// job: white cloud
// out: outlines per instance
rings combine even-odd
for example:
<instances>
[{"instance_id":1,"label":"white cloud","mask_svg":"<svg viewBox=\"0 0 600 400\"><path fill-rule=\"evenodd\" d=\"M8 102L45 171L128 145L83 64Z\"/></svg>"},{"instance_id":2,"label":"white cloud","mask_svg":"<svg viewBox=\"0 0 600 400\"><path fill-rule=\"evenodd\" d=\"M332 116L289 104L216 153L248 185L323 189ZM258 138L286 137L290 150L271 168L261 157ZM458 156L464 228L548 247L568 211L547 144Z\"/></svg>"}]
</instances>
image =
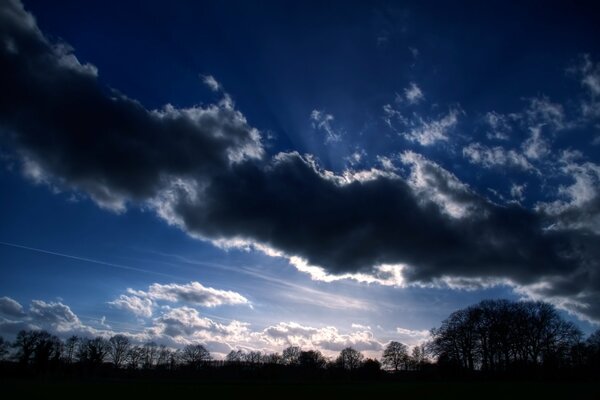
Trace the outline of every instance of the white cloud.
<instances>
[{"instance_id":1,"label":"white cloud","mask_svg":"<svg viewBox=\"0 0 600 400\"><path fill-rule=\"evenodd\" d=\"M472 202L472 192L469 187L460 181L455 175L419 154L410 151L406 151L400 155L400 159L403 164L410 166L411 171L407 181L415 193L420 197L422 202L432 202L438 205L450 216L454 218L462 218L477 210L477 204Z\"/></svg>"},{"instance_id":2,"label":"white cloud","mask_svg":"<svg viewBox=\"0 0 600 400\"><path fill-rule=\"evenodd\" d=\"M310 118L314 129L319 130L325 133L325 143L340 142L342 137L342 133L336 130L332 127L332 123L335 119L334 116L315 109L311 113Z\"/></svg>"},{"instance_id":3,"label":"white cloud","mask_svg":"<svg viewBox=\"0 0 600 400\"><path fill-rule=\"evenodd\" d=\"M550 146L546 139L542 137L541 133L542 129L541 126L530 127L530 135L528 139L522 144L522 148L525 155L530 159L540 159L550 154Z\"/></svg>"},{"instance_id":4,"label":"white cloud","mask_svg":"<svg viewBox=\"0 0 600 400\"><path fill-rule=\"evenodd\" d=\"M600 196L600 165L590 162L575 162L576 155L568 151L563 153L561 160L562 165L560 169L563 174L571 179L572 183L568 185L560 185L556 193L560 198L550 202L540 202L535 206L538 210L556 218L555 222L551 227L555 229L569 228L574 229L588 229L600 235L600 215L595 204Z\"/></svg>"},{"instance_id":5,"label":"white cloud","mask_svg":"<svg viewBox=\"0 0 600 400\"><path fill-rule=\"evenodd\" d=\"M586 94L585 98L581 102L581 113L585 119L594 119L600 117L600 63L594 63L589 54L583 54L580 58L577 64L567 69L568 72L576 76L584 90Z\"/></svg>"},{"instance_id":6,"label":"white cloud","mask_svg":"<svg viewBox=\"0 0 600 400\"><path fill-rule=\"evenodd\" d=\"M23 306L15 300L9 297L5 296L0 298L0 314L10 317L20 317L24 315Z\"/></svg>"},{"instance_id":7,"label":"white cloud","mask_svg":"<svg viewBox=\"0 0 600 400\"><path fill-rule=\"evenodd\" d=\"M132 313L138 316L145 317L152 317L153 304L152 300L146 298L142 298L134 295L130 296L122 294L116 299L108 303L109 304L115 307Z\"/></svg>"},{"instance_id":8,"label":"white cloud","mask_svg":"<svg viewBox=\"0 0 600 400\"><path fill-rule=\"evenodd\" d=\"M219 82L211 75L203 75L205 76L201 76L203 83L207 86L214 92L220 91L222 87L221 86Z\"/></svg>"},{"instance_id":9,"label":"white cloud","mask_svg":"<svg viewBox=\"0 0 600 400\"><path fill-rule=\"evenodd\" d=\"M422 91L416 83L412 82L411 82L408 87L404 89L404 97L409 104L417 104L423 100L424 100L424 95Z\"/></svg>"},{"instance_id":10,"label":"white cloud","mask_svg":"<svg viewBox=\"0 0 600 400\"><path fill-rule=\"evenodd\" d=\"M360 164L366 156L367 154L365 150L361 148L357 148L353 153L348 156L344 158L349 165L354 167Z\"/></svg>"},{"instance_id":11,"label":"white cloud","mask_svg":"<svg viewBox=\"0 0 600 400\"><path fill-rule=\"evenodd\" d=\"M467 158L471 163L480 165L486 168L507 167L511 167L521 169L527 171L537 171L535 167L520 153L514 150L508 150L499 146L489 147L479 143L473 143L463 148L463 156Z\"/></svg>"},{"instance_id":12,"label":"white cloud","mask_svg":"<svg viewBox=\"0 0 600 400\"><path fill-rule=\"evenodd\" d=\"M29 311L29 316L36 325L44 326L48 326L59 332L64 332L76 329L81 328L82 324L78 317L72 311L69 306L59 302L45 302L41 300L32 300Z\"/></svg>"},{"instance_id":13,"label":"white cloud","mask_svg":"<svg viewBox=\"0 0 600 400\"><path fill-rule=\"evenodd\" d=\"M384 345L376 339L371 331L367 329L361 330L356 330L346 334L341 333L336 327L330 326L318 328L303 325L293 322L281 322L265 329L259 336L260 340L265 342L274 347L282 348L291 345L309 349L311 348L322 349L325 354L334 354L346 347L350 346L360 351L380 352Z\"/></svg>"},{"instance_id":14,"label":"white cloud","mask_svg":"<svg viewBox=\"0 0 600 400\"><path fill-rule=\"evenodd\" d=\"M446 115L436 120L425 120L420 117L411 123L412 129L401 133L406 139L412 142L416 142L423 146L429 146L434 144L439 141L449 141L448 132L457 124L460 111L457 109L450 109Z\"/></svg>"},{"instance_id":15,"label":"white cloud","mask_svg":"<svg viewBox=\"0 0 600 400\"><path fill-rule=\"evenodd\" d=\"M198 282L190 282L186 284L163 284L155 283L149 286L147 291L141 290L127 289L128 294L122 294L116 299L108 303L114 307L128 311L140 317L151 317L153 312L154 307L158 301L164 301L178 303L178 302L207 307L214 307L222 305L232 305L243 304L250 305L249 300L237 292L217 289L205 286Z\"/></svg>"},{"instance_id":16,"label":"white cloud","mask_svg":"<svg viewBox=\"0 0 600 400\"><path fill-rule=\"evenodd\" d=\"M547 97L543 96L535 98L529 99L529 105L525 113L531 126L546 126L554 130L559 130L567 128L568 125L565 121L565 115L563 107L560 104L551 102Z\"/></svg>"},{"instance_id":17,"label":"white cloud","mask_svg":"<svg viewBox=\"0 0 600 400\"><path fill-rule=\"evenodd\" d=\"M510 189L510 193L513 198L514 199L518 201L523 201L524 199L524 192L527 186L527 184L525 183L520 185L518 184L512 184Z\"/></svg>"},{"instance_id":18,"label":"white cloud","mask_svg":"<svg viewBox=\"0 0 600 400\"><path fill-rule=\"evenodd\" d=\"M222 305L250 304L249 300L240 294L233 291L216 289L211 287L207 287L198 282L190 282L186 284L163 284L155 283L149 286L147 291L129 289L130 293L145 299L158 300L162 300L172 302L181 302L208 307L214 307Z\"/></svg>"},{"instance_id":19,"label":"white cloud","mask_svg":"<svg viewBox=\"0 0 600 400\"><path fill-rule=\"evenodd\" d=\"M167 336L178 338L183 338L187 337L187 341L192 339L209 340L216 340L216 336L225 337L238 334L242 331L248 330L242 324L236 321L229 324L222 324L201 316L196 309L185 306L176 308L167 308L165 312L154 320L159 332Z\"/></svg>"},{"instance_id":20,"label":"white cloud","mask_svg":"<svg viewBox=\"0 0 600 400\"><path fill-rule=\"evenodd\" d=\"M492 111L485 114L484 121L488 126L490 130L486 134L487 138L491 140L495 139L498 140L509 140L510 136L509 136L512 131L511 120L511 116L508 116Z\"/></svg>"},{"instance_id":21,"label":"white cloud","mask_svg":"<svg viewBox=\"0 0 600 400\"><path fill-rule=\"evenodd\" d=\"M412 346L419 345L429 340L430 338L430 332L427 330L413 330L400 327L396 327L396 332L398 335L398 340L403 343L407 345Z\"/></svg>"}]
</instances>

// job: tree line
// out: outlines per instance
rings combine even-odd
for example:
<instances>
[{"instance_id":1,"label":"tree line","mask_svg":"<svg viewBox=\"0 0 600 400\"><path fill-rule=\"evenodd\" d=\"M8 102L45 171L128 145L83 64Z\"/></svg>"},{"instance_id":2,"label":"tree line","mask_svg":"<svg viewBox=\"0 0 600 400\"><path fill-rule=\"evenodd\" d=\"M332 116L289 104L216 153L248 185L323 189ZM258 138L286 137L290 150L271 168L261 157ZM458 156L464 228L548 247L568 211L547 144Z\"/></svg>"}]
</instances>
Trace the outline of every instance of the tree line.
<instances>
[{"instance_id":1,"label":"tree line","mask_svg":"<svg viewBox=\"0 0 600 400\"><path fill-rule=\"evenodd\" d=\"M340 374L372 377L420 373L444 375L448 372L495 373L534 371L574 371L584 375L600 371L600 329L583 341L583 334L574 324L563 319L551 305L541 302L515 302L504 300L485 300L475 305L453 312L439 327L431 330L431 341L411 348L394 340L387 344L380 359L367 358L359 351L351 347L343 348L335 358L328 358L316 349L304 350L297 346L289 346L280 353L265 353L258 351L233 350L222 360L215 360L203 344L189 344L178 350L152 342L137 345L124 335L118 334L108 338L99 337L91 338L72 336L64 340L44 330L21 330L11 343L0 337L0 357L3 371L46 373L54 371L111 371L112 375L134 371L160 371L164 373L205 373L209 371L226 371L228 375L235 370L237 375L252 371L280 371L307 375Z\"/></svg>"}]
</instances>

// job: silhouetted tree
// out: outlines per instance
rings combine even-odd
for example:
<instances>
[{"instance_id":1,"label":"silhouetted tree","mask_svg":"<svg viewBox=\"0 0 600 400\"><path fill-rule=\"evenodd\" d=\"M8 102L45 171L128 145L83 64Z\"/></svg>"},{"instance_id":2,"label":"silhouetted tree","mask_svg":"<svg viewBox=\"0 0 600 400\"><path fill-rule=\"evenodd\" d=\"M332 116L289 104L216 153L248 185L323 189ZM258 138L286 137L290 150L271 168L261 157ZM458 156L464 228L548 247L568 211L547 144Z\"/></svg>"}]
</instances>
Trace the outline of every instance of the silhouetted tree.
<instances>
[{"instance_id":1,"label":"silhouetted tree","mask_svg":"<svg viewBox=\"0 0 600 400\"><path fill-rule=\"evenodd\" d=\"M142 360L143 354L143 349L139 346L133 346L128 350L127 354L128 366L131 369L137 369L140 365Z\"/></svg>"},{"instance_id":2,"label":"silhouetted tree","mask_svg":"<svg viewBox=\"0 0 600 400\"><path fill-rule=\"evenodd\" d=\"M284 363L288 365L298 365L301 352L301 348L297 346L290 346L283 350L282 355Z\"/></svg>"},{"instance_id":3,"label":"silhouetted tree","mask_svg":"<svg viewBox=\"0 0 600 400\"><path fill-rule=\"evenodd\" d=\"M109 346L108 351L111 359L113 363L116 368L120 368L126 361L128 353L131 347L130 341L125 335L118 335L112 336L109 340Z\"/></svg>"},{"instance_id":4,"label":"silhouetted tree","mask_svg":"<svg viewBox=\"0 0 600 400\"><path fill-rule=\"evenodd\" d=\"M586 359L585 364L586 362L587 366L595 370L600 370L600 328L593 333L589 336L585 343Z\"/></svg>"},{"instance_id":5,"label":"silhouetted tree","mask_svg":"<svg viewBox=\"0 0 600 400\"><path fill-rule=\"evenodd\" d=\"M251 351L246 354L245 359L246 362L252 364L259 364L263 361L263 357L261 352L259 351Z\"/></svg>"},{"instance_id":6,"label":"silhouetted tree","mask_svg":"<svg viewBox=\"0 0 600 400\"><path fill-rule=\"evenodd\" d=\"M0 360L4 360L7 355L9 351L9 343L2 337L0 337Z\"/></svg>"},{"instance_id":7,"label":"silhouetted tree","mask_svg":"<svg viewBox=\"0 0 600 400\"><path fill-rule=\"evenodd\" d=\"M358 368L361 364L364 357L363 354L356 350L351 347L347 347L342 350L336 360L336 362L341 368L352 371Z\"/></svg>"},{"instance_id":8,"label":"silhouetted tree","mask_svg":"<svg viewBox=\"0 0 600 400\"><path fill-rule=\"evenodd\" d=\"M101 337L97 337L92 339L83 339L79 346L78 357L81 362L93 366L98 366L105 362L109 352L110 346L109 341Z\"/></svg>"},{"instance_id":9,"label":"silhouetted tree","mask_svg":"<svg viewBox=\"0 0 600 400\"><path fill-rule=\"evenodd\" d=\"M283 363L283 358L281 354L277 353L272 353L264 355L263 359L264 363L269 364L274 364L278 365Z\"/></svg>"},{"instance_id":10,"label":"silhouetted tree","mask_svg":"<svg viewBox=\"0 0 600 400\"><path fill-rule=\"evenodd\" d=\"M172 351L164 345L160 345L158 351L158 355L156 363L157 366L161 368L165 368L169 367L171 358L171 355Z\"/></svg>"},{"instance_id":11,"label":"silhouetted tree","mask_svg":"<svg viewBox=\"0 0 600 400\"><path fill-rule=\"evenodd\" d=\"M39 368L45 368L51 362L57 363L60 358L62 350L62 343L59 338L45 331L36 331L35 333L36 337L33 356L34 364Z\"/></svg>"},{"instance_id":12,"label":"silhouetted tree","mask_svg":"<svg viewBox=\"0 0 600 400\"><path fill-rule=\"evenodd\" d=\"M63 359L65 363L70 364L74 362L76 357L80 340L78 336L72 334L65 342L63 349Z\"/></svg>"},{"instance_id":13,"label":"silhouetted tree","mask_svg":"<svg viewBox=\"0 0 600 400\"><path fill-rule=\"evenodd\" d=\"M396 341L391 341L386 347L383 352L382 359L383 365L397 372L403 365L406 370L409 363L408 347L404 344Z\"/></svg>"},{"instance_id":14,"label":"silhouetted tree","mask_svg":"<svg viewBox=\"0 0 600 400\"><path fill-rule=\"evenodd\" d=\"M18 333L14 342L13 341L13 346L16 350L16 356L21 364L28 364L32 358L34 353L39 331L30 331L22 330L18 332Z\"/></svg>"},{"instance_id":15,"label":"silhouetted tree","mask_svg":"<svg viewBox=\"0 0 600 400\"><path fill-rule=\"evenodd\" d=\"M381 364L377 359L368 358L361 364L360 368L361 374L366 377L372 378L376 378L381 372Z\"/></svg>"},{"instance_id":16,"label":"silhouetted tree","mask_svg":"<svg viewBox=\"0 0 600 400\"><path fill-rule=\"evenodd\" d=\"M433 340L427 346L441 363L451 364L465 369L506 370L512 365L544 365L552 367L558 367L569 360L573 347L580 341L581 333L573 324L562 319L553 306L542 302L512 302L505 300L486 300L478 304L452 313L442 324L440 328L431 330Z\"/></svg>"},{"instance_id":17,"label":"silhouetted tree","mask_svg":"<svg viewBox=\"0 0 600 400\"><path fill-rule=\"evenodd\" d=\"M204 364L212 359L211 355L208 351L202 344L190 345L185 346L182 351L181 356L183 362L187 365L197 369Z\"/></svg>"},{"instance_id":18,"label":"silhouetted tree","mask_svg":"<svg viewBox=\"0 0 600 400\"><path fill-rule=\"evenodd\" d=\"M144 369L149 369L153 368L158 357L158 353L159 349L157 344L153 342L148 342L143 345L142 350L142 361Z\"/></svg>"},{"instance_id":19,"label":"silhouetted tree","mask_svg":"<svg viewBox=\"0 0 600 400\"><path fill-rule=\"evenodd\" d=\"M410 358L410 362L413 368L414 369L419 370L426 362L426 353L424 345L417 345L413 347Z\"/></svg>"},{"instance_id":20,"label":"silhouetted tree","mask_svg":"<svg viewBox=\"0 0 600 400\"><path fill-rule=\"evenodd\" d=\"M301 351L301 352L298 358L298 362L301 367L308 369L321 369L325 367L327 362L326 358L322 354L319 350L310 350L308 351Z\"/></svg>"},{"instance_id":21,"label":"silhouetted tree","mask_svg":"<svg viewBox=\"0 0 600 400\"><path fill-rule=\"evenodd\" d=\"M226 359L226 361L230 363L240 363L244 361L246 357L245 353L241 350L232 350L227 354Z\"/></svg>"}]
</instances>

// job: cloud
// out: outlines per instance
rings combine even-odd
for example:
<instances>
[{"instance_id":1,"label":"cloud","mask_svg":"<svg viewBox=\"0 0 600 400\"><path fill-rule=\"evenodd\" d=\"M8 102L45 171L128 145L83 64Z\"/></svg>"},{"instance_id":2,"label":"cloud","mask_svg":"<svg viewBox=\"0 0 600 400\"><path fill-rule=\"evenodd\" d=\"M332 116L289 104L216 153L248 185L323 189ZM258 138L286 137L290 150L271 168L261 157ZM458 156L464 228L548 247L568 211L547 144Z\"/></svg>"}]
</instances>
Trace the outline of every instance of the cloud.
<instances>
[{"instance_id":1,"label":"cloud","mask_svg":"<svg viewBox=\"0 0 600 400\"><path fill-rule=\"evenodd\" d=\"M342 133L334 129L331 124L335 119L333 115L325 113L322 111L316 110L312 110L310 117L314 129L319 130L325 133L325 143L340 142L342 137Z\"/></svg>"},{"instance_id":2,"label":"cloud","mask_svg":"<svg viewBox=\"0 0 600 400\"><path fill-rule=\"evenodd\" d=\"M486 135L488 139L493 140L509 140L512 131L511 120L514 119L509 116L498 113L494 111L490 112L486 113L483 119L485 123L489 128L489 130Z\"/></svg>"},{"instance_id":3,"label":"cloud","mask_svg":"<svg viewBox=\"0 0 600 400\"><path fill-rule=\"evenodd\" d=\"M398 336L398 340L403 343L410 346L420 345L431 339L429 330L413 330L400 327L396 327L396 332Z\"/></svg>"},{"instance_id":4,"label":"cloud","mask_svg":"<svg viewBox=\"0 0 600 400\"><path fill-rule=\"evenodd\" d=\"M147 291L141 290L128 289L126 294L122 294L116 299L108 303L112 306L132 313L141 317L151 317L153 313L153 309L157 302L162 301L177 303L184 303L206 307L214 307L224 305L234 305L243 304L250 305L249 300L237 292L217 289L205 286L198 282L190 282L186 284L163 284L155 283L150 285Z\"/></svg>"},{"instance_id":5,"label":"cloud","mask_svg":"<svg viewBox=\"0 0 600 400\"><path fill-rule=\"evenodd\" d=\"M422 91L416 83L412 82L411 82L408 87L404 89L404 97L409 104L417 104L425 99L424 95Z\"/></svg>"},{"instance_id":6,"label":"cloud","mask_svg":"<svg viewBox=\"0 0 600 400\"><path fill-rule=\"evenodd\" d=\"M587 96L581 100L581 112L584 118L589 119L594 119L600 117L600 63L594 63L590 55L588 54L582 54L579 58L578 62L569 68L568 72L578 78L581 85L585 90Z\"/></svg>"},{"instance_id":7,"label":"cloud","mask_svg":"<svg viewBox=\"0 0 600 400\"><path fill-rule=\"evenodd\" d=\"M539 202L537 206L538 210L552 216L552 229L569 229L589 231L600 236L600 185L600 165L587 161L579 160L580 155L564 151L560 161L560 170L570 180L570 184L559 185L557 191L558 199L550 202Z\"/></svg>"},{"instance_id":8,"label":"cloud","mask_svg":"<svg viewBox=\"0 0 600 400\"><path fill-rule=\"evenodd\" d=\"M470 163L480 165L486 168L492 168L509 167L533 172L537 171L525 156L519 152L511 149L508 150L500 146L489 147L480 143L473 143L463 148L463 155ZM530 151L532 156L537 155L535 147L535 143L530 143L532 147Z\"/></svg>"},{"instance_id":9,"label":"cloud","mask_svg":"<svg viewBox=\"0 0 600 400\"><path fill-rule=\"evenodd\" d=\"M222 88L219 82L211 75L203 75L205 76L201 76L203 83L210 88L213 92L217 92L221 90Z\"/></svg>"},{"instance_id":10,"label":"cloud","mask_svg":"<svg viewBox=\"0 0 600 400\"><path fill-rule=\"evenodd\" d=\"M155 324L159 327L159 332L170 337L188 337L188 340L192 338L199 340L218 340L218 337L225 337L238 334L247 330L246 325L235 321L229 324L222 324L201 316L197 310L186 306L176 308L170 308L160 316L154 320Z\"/></svg>"},{"instance_id":11,"label":"cloud","mask_svg":"<svg viewBox=\"0 0 600 400\"><path fill-rule=\"evenodd\" d=\"M20 317L24 315L23 306L15 300L9 297L3 296L5 297L0 297L0 314L9 317Z\"/></svg>"},{"instance_id":12,"label":"cloud","mask_svg":"<svg viewBox=\"0 0 600 400\"><path fill-rule=\"evenodd\" d=\"M214 307L222 305L250 304L249 300L237 292L222 290L204 286L198 282L190 282L187 284L163 284L155 283L149 286L148 291L135 291L130 289L130 292L146 300L162 300L172 302L182 302L207 307Z\"/></svg>"},{"instance_id":13,"label":"cloud","mask_svg":"<svg viewBox=\"0 0 600 400\"><path fill-rule=\"evenodd\" d=\"M74 335L85 337L101 336L107 338L113 335L120 334L127 336L135 343L154 342L174 347L181 347L187 344L204 344L218 358L223 358L231 349L257 350L268 352L280 352L289 345L299 345L305 349L318 349L329 355L336 355L342 348L350 346L378 357L383 344L373 335L368 327L354 327L350 333L342 333L335 327L330 326L317 328L292 322L280 322L261 329L252 329L250 324L236 320L221 323L202 315L196 309L186 306L172 308L167 306L158 308L156 317L145 321L139 321L140 326L134 331L110 329L104 317L100 321L101 330L82 322L69 306L60 302L48 302L40 300L32 300L28 311L12 320L0 319L0 334L14 336L20 329L43 329L64 338Z\"/></svg>"},{"instance_id":14,"label":"cloud","mask_svg":"<svg viewBox=\"0 0 600 400\"><path fill-rule=\"evenodd\" d=\"M457 125L460 110L454 108L449 110L447 114L435 120L425 120L419 117L417 120L410 123L411 128L401 134L410 142L415 142L423 146L429 146L434 144L439 141L448 141L448 132Z\"/></svg>"},{"instance_id":15,"label":"cloud","mask_svg":"<svg viewBox=\"0 0 600 400\"><path fill-rule=\"evenodd\" d=\"M81 322L68 306L59 302L46 302L39 300L32 300L28 313L33 323L40 326L48 326L58 332L72 331L71 330L82 327Z\"/></svg>"},{"instance_id":16,"label":"cloud","mask_svg":"<svg viewBox=\"0 0 600 400\"><path fill-rule=\"evenodd\" d=\"M407 153L400 160L404 167L336 172L323 169L312 156L289 152L267 156L258 130L250 125L228 95L217 104L179 109L168 105L159 110L148 110L138 102L99 84L96 69L78 60L66 46L58 46L47 39L18 1L10 0L0 4L0 88L0 139L40 181L59 189L86 193L100 206L122 212L129 206L150 209L170 224L179 227L192 236L223 246L248 246L289 259L308 272L323 279L346 277L366 282L400 285L433 283L452 280L504 280L523 287L544 282L563 295L574 298L580 295L590 301L585 312L592 318L600 319L600 302L593 302L599 292L597 231L562 222L568 215L494 204L465 186L455 175L420 155ZM449 139L448 133L457 125L460 109L454 108L434 119L406 118L389 106L386 113L392 123L402 125L401 136L424 147ZM530 122L557 129L565 125L561 107L543 98L530 102ZM500 164L531 168L515 155L480 146L467 151L466 156L491 165ZM329 134L333 117L317 110L311 115L315 126ZM51 308L60 311L55 303L38 304L39 310ZM562 277L573 277L570 287L562 283ZM174 290L168 294L176 297L185 292ZM584 208L575 210L578 219Z\"/></svg>"},{"instance_id":17,"label":"cloud","mask_svg":"<svg viewBox=\"0 0 600 400\"><path fill-rule=\"evenodd\" d=\"M530 128L530 135L528 139L522 144L523 153L530 159L540 159L550 154L550 146L548 142L542 137L541 132L542 130L540 126Z\"/></svg>"},{"instance_id":18,"label":"cloud","mask_svg":"<svg viewBox=\"0 0 600 400\"><path fill-rule=\"evenodd\" d=\"M151 317L153 310L153 303L151 299L139 297L134 295L132 296L122 294L116 299L108 303L116 308L124 310L132 313L138 316L143 317Z\"/></svg>"},{"instance_id":19,"label":"cloud","mask_svg":"<svg viewBox=\"0 0 600 400\"><path fill-rule=\"evenodd\" d=\"M543 96L529 99L529 103L528 108L524 111L530 126L535 126L537 127L546 126L552 130L560 130L565 129L571 125L566 122L566 119L564 109L562 105L550 101L548 97Z\"/></svg>"},{"instance_id":20,"label":"cloud","mask_svg":"<svg viewBox=\"0 0 600 400\"><path fill-rule=\"evenodd\" d=\"M352 347L359 351L380 351L383 347L382 343L376 340L373 335L368 329L355 331L345 334L340 333L337 328L331 326L319 328L311 327L292 322L286 323L282 322L265 329L260 336L262 341L266 342L273 346L281 347L292 346L299 346L303 348L313 348L322 349L329 353L334 352L338 352L347 347Z\"/></svg>"},{"instance_id":21,"label":"cloud","mask_svg":"<svg viewBox=\"0 0 600 400\"><path fill-rule=\"evenodd\" d=\"M3 89L0 98L0 125L2 133L1 141L9 143L32 170L37 171L38 180L52 181L56 186L84 191L99 204L106 208L123 211L127 201L146 199L155 195L176 177L183 179L192 175L198 181L247 158L260 158L263 153L259 132L248 125L244 116L227 101L211 106L179 109L169 105L159 110L148 110L139 103L114 90L107 90L99 84L92 68L79 62L69 51L68 47L54 45L39 31L32 16L15 0L4 1L0 10L0 43L9 45L0 46L0 62L3 72L0 77L0 85Z\"/></svg>"},{"instance_id":22,"label":"cloud","mask_svg":"<svg viewBox=\"0 0 600 400\"><path fill-rule=\"evenodd\" d=\"M527 186L527 184L525 183L520 185L518 184L512 184L510 189L510 193L513 198L514 199L518 201L523 201L525 197L524 198L524 193Z\"/></svg>"}]
</instances>

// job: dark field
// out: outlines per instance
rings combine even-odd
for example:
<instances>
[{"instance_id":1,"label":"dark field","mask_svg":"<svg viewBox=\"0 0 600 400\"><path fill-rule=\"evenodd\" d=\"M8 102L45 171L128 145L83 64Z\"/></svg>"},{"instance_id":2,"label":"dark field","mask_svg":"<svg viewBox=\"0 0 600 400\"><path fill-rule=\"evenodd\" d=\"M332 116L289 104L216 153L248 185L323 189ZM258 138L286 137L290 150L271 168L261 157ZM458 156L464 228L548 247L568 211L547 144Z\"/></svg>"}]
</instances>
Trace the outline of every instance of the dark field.
<instances>
[{"instance_id":1,"label":"dark field","mask_svg":"<svg viewBox=\"0 0 600 400\"><path fill-rule=\"evenodd\" d=\"M600 383L496 382L405 382L371 383L367 382L305 383L237 383L180 382L119 381L87 382L50 382L21 380L1 381L4 392L10 394L10 398L56 398L79 398L100 397L108 399L115 396L137 398L197 399L216 395L228 398L243 398L248 399L259 398L341 398L372 399L372 396L388 396L396 399L405 398L417 399L428 398L447 398L478 399L501 398L507 399L518 398L545 399L600 399Z\"/></svg>"}]
</instances>

